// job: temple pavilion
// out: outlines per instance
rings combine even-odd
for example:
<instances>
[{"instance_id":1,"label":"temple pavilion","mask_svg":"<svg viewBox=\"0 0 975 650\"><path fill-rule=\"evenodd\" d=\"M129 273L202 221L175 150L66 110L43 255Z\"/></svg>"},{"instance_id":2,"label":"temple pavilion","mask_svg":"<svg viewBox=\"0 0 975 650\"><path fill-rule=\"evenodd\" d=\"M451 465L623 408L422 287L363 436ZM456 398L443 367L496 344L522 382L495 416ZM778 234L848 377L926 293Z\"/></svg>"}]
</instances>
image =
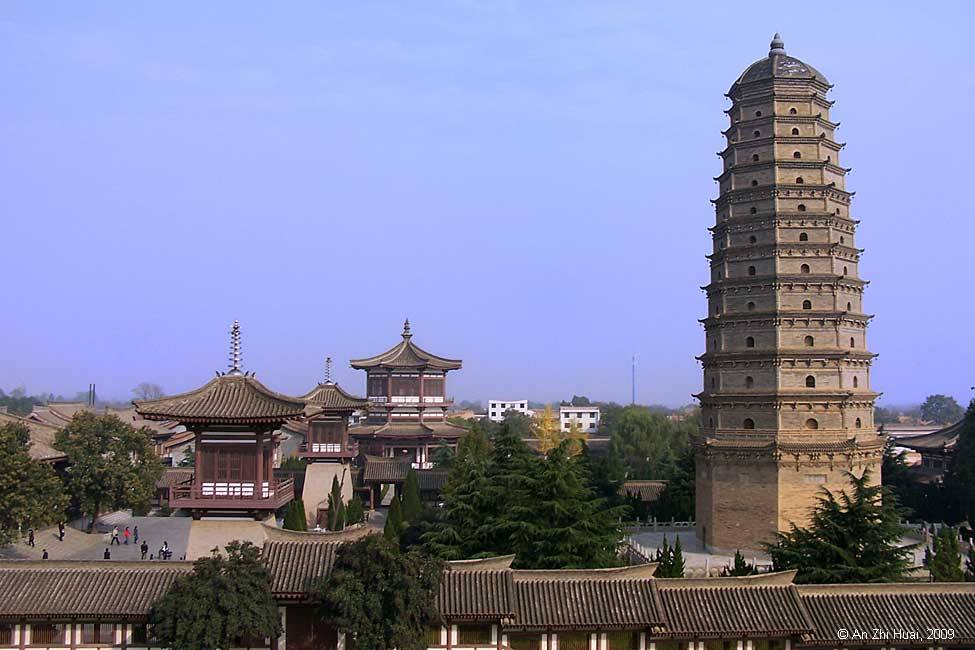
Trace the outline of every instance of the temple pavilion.
<instances>
[{"instance_id":1,"label":"temple pavilion","mask_svg":"<svg viewBox=\"0 0 975 650\"><path fill-rule=\"evenodd\" d=\"M358 445L359 453L409 460L415 468L426 469L432 467L432 453L439 447L454 447L466 429L446 421L446 414L452 403L446 392L446 373L462 368L462 361L435 355L424 350L414 343L409 320L405 320L401 341L381 354L351 361L351 367L367 372L368 413L364 423L350 428L349 435Z\"/></svg>"},{"instance_id":2,"label":"temple pavilion","mask_svg":"<svg viewBox=\"0 0 975 650\"><path fill-rule=\"evenodd\" d=\"M299 446L297 455L310 461L334 461L347 462L355 456L354 446L349 439L348 431L350 419L355 412L366 410L369 403L366 399L349 394L333 381L331 375L332 360L329 356L326 360L325 379L300 398L305 404L304 417L299 420L289 421L285 428L304 437L305 442Z\"/></svg>"},{"instance_id":3,"label":"temple pavilion","mask_svg":"<svg viewBox=\"0 0 975 650\"><path fill-rule=\"evenodd\" d=\"M196 390L156 400L134 402L137 413L147 420L176 421L194 434L195 467L192 478L172 487L169 501L170 507L190 510L194 518L215 514L247 514L260 520L294 499L294 480L275 480L273 469L279 438L274 432L286 421L301 416L305 409L305 401L273 392L256 379L253 373L246 373L241 369L240 326L235 320L231 333L231 347L229 369Z\"/></svg>"}]
</instances>

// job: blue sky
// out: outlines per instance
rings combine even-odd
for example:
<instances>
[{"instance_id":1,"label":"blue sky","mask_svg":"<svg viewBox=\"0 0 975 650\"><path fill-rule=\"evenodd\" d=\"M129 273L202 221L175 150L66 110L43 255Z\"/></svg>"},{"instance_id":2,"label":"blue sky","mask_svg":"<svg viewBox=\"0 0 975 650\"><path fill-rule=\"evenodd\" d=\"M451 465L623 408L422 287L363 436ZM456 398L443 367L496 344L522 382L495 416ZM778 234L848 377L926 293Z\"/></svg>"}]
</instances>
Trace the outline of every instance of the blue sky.
<instances>
[{"instance_id":1,"label":"blue sky","mask_svg":"<svg viewBox=\"0 0 975 650\"><path fill-rule=\"evenodd\" d=\"M235 317L243 326L245 366L274 389L297 393L319 380L325 354L336 358L340 383L361 393L365 377L347 367L347 359L375 354L396 342L406 315L421 347L466 361L448 384L456 398L528 397L546 401L582 393L598 399L629 400L630 354L639 354L638 400L679 405L699 389L704 300L712 209L729 85L747 65L766 54L772 32L781 31L787 49L830 77L854 202L871 314L870 348L878 354L872 381L886 404L915 401L937 391L968 401L973 383L971 261L975 224L971 195L975 92L968 33L975 19L972 3L863 2L819 5L753 1L746 12L728 3L561 2L207 3L6 2L0 5L0 208L5 309L0 325L0 387L73 393L96 381L102 396L126 397L135 383L154 380L171 393L197 386L226 364L227 329Z\"/></svg>"}]
</instances>

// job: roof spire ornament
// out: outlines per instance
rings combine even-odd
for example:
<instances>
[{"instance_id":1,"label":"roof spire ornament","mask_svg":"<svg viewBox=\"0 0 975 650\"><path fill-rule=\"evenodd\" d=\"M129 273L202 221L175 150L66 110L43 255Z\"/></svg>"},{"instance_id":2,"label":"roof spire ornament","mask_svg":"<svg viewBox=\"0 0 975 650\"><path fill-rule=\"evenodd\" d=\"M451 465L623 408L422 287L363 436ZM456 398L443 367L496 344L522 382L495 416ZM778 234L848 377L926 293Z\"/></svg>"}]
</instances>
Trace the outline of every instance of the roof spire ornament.
<instances>
[{"instance_id":1,"label":"roof spire ornament","mask_svg":"<svg viewBox=\"0 0 975 650\"><path fill-rule=\"evenodd\" d=\"M240 329L239 322L235 319L230 332L230 339L229 370L228 374L232 376L239 376L243 375L241 368L241 363L242 355L241 350Z\"/></svg>"},{"instance_id":2,"label":"roof spire ornament","mask_svg":"<svg viewBox=\"0 0 975 650\"><path fill-rule=\"evenodd\" d=\"M403 334L402 335L404 339L412 337L411 332L410 322L408 318L404 322Z\"/></svg>"},{"instance_id":3,"label":"roof spire ornament","mask_svg":"<svg viewBox=\"0 0 975 650\"><path fill-rule=\"evenodd\" d=\"M784 42L778 33L776 31L770 44L770 49L769 56L782 55L786 54L784 47Z\"/></svg>"},{"instance_id":4,"label":"roof spire ornament","mask_svg":"<svg viewBox=\"0 0 975 650\"><path fill-rule=\"evenodd\" d=\"M325 361L325 375L324 384L332 384L332 359L329 355Z\"/></svg>"}]
</instances>

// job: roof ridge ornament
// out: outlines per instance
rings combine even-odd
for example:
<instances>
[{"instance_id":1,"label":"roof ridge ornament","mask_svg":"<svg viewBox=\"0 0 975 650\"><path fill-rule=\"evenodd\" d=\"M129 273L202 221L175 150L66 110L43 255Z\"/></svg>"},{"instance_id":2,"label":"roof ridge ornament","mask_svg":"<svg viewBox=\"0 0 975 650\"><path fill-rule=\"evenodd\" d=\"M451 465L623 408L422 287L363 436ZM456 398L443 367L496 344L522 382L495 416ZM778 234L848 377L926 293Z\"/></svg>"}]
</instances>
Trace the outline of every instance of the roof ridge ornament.
<instances>
[{"instance_id":1,"label":"roof ridge ornament","mask_svg":"<svg viewBox=\"0 0 975 650\"><path fill-rule=\"evenodd\" d=\"M408 318L404 322L403 331L402 335L404 339L408 339L412 336L410 322Z\"/></svg>"},{"instance_id":2,"label":"roof ridge ornament","mask_svg":"<svg viewBox=\"0 0 975 650\"><path fill-rule=\"evenodd\" d=\"M332 380L332 358L329 356L327 356L325 362L325 372L324 385L330 385L334 383Z\"/></svg>"},{"instance_id":3,"label":"roof ridge ornament","mask_svg":"<svg viewBox=\"0 0 975 650\"><path fill-rule=\"evenodd\" d=\"M786 52L784 48L784 42L780 36L778 32L776 32L773 37L772 41L770 43L770 47L769 56L782 55L786 55Z\"/></svg>"},{"instance_id":4,"label":"roof ridge ornament","mask_svg":"<svg viewBox=\"0 0 975 650\"><path fill-rule=\"evenodd\" d=\"M227 374L233 376L243 376L244 374L241 369L242 352L241 351L241 339L239 322L235 319L230 332L230 349L228 366L229 370Z\"/></svg>"}]
</instances>

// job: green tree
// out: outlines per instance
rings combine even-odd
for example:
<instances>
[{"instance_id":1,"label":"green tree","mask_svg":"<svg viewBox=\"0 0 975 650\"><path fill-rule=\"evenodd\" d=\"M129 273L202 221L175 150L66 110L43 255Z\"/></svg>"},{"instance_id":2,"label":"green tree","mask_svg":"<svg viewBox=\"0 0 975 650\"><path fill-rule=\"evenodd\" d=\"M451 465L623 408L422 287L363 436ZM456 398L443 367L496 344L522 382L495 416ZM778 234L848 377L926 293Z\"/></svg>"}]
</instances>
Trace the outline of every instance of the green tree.
<instances>
[{"instance_id":1,"label":"green tree","mask_svg":"<svg viewBox=\"0 0 975 650\"><path fill-rule=\"evenodd\" d=\"M34 407L45 403L45 399L38 396L27 396L24 387L15 388L9 395L0 389L0 407L6 407L8 412L16 415L25 416L32 412Z\"/></svg>"},{"instance_id":2,"label":"green tree","mask_svg":"<svg viewBox=\"0 0 975 650\"><path fill-rule=\"evenodd\" d=\"M615 440L627 466L629 478L666 480L688 444L688 432L683 425L672 422L662 415L652 413L644 407L632 406L623 409L617 418L616 424L610 432L611 440Z\"/></svg>"},{"instance_id":3,"label":"green tree","mask_svg":"<svg viewBox=\"0 0 975 650\"><path fill-rule=\"evenodd\" d=\"M971 544L968 551L966 561L965 580L975 582L975 544Z\"/></svg>"},{"instance_id":4,"label":"green tree","mask_svg":"<svg viewBox=\"0 0 975 650\"><path fill-rule=\"evenodd\" d=\"M195 467L195 449L191 446L186 446L184 450L182 457L178 463L179 467Z\"/></svg>"},{"instance_id":5,"label":"green tree","mask_svg":"<svg viewBox=\"0 0 975 650\"><path fill-rule=\"evenodd\" d=\"M67 498L64 494L62 484L51 465L32 459L29 454L30 432L27 426L21 423L8 423L0 425L0 547L15 540L19 525L25 533L28 527L40 527L62 519L67 505Z\"/></svg>"},{"instance_id":6,"label":"green tree","mask_svg":"<svg viewBox=\"0 0 975 650\"><path fill-rule=\"evenodd\" d=\"M685 569L685 563L682 554L681 544L679 534L675 541L674 546L670 546L665 535L662 544L658 549L652 561L658 564L654 576L660 578L678 578L683 577Z\"/></svg>"},{"instance_id":7,"label":"green tree","mask_svg":"<svg viewBox=\"0 0 975 650\"><path fill-rule=\"evenodd\" d=\"M722 572L722 576L730 577L755 575L759 572L753 564L748 564L745 559L740 550L736 550L732 565L725 568Z\"/></svg>"},{"instance_id":8,"label":"green tree","mask_svg":"<svg viewBox=\"0 0 975 650\"><path fill-rule=\"evenodd\" d=\"M345 513L344 502L341 490L341 486L338 480L337 476L333 476L333 480L330 492L327 497L327 529L333 531L343 530L345 526Z\"/></svg>"},{"instance_id":9,"label":"green tree","mask_svg":"<svg viewBox=\"0 0 975 650\"><path fill-rule=\"evenodd\" d=\"M289 503L285 511L285 515L283 524L283 528L296 531L307 531L307 518L302 500L297 499Z\"/></svg>"},{"instance_id":10,"label":"green tree","mask_svg":"<svg viewBox=\"0 0 975 650\"><path fill-rule=\"evenodd\" d=\"M943 424L949 424L960 420L964 414L964 410L953 397L940 394L928 396L921 406L921 416L923 420Z\"/></svg>"},{"instance_id":11,"label":"green tree","mask_svg":"<svg viewBox=\"0 0 975 650\"><path fill-rule=\"evenodd\" d=\"M689 446L685 446L671 466L662 468L664 478L667 482L667 486L656 502L649 505L649 514L659 520L664 521L674 520L681 521L695 520L695 461L693 449Z\"/></svg>"},{"instance_id":12,"label":"green tree","mask_svg":"<svg viewBox=\"0 0 975 650\"><path fill-rule=\"evenodd\" d=\"M191 574L176 579L169 589L153 606L149 614L161 643L172 650L215 650L249 645L248 639L279 636L281 629L277 604L271 592L269 576L261 559L261 550L249 542L233 541L225 547L226 555L213 548L212 556L195 560Z\"/></svg>"},{"instance_id":13,"label":"green tree","mask_svg":"<svg viewBox=\"0 0 975 650\"><path fill-rule=\"evenodd\" d=\"M777 534L775 543L764 545L772 558L775 570L798 569L796 581L800 583L837 583L892 582L902 580L911 567L910 557L914 546L898 546L901 535L900 522L903 512L888 488L870 484L870 473L867 469L860 478L848 473L851 491L841 491L838 496L826 489L822 491L808 527L798 527L793 523L788 532Z\"/></svg>"},{"instance_id":14,"label":"green tree","mask_svg":"<svg viewBox=\"0 0 975 650\"><path fill-rule=\"evenodd\" d=\"M430 458L434 468L451 470L456 454L453 448L446 446L436 447Z\"/></svg>"},{"instance_id":15,"label":"green tree","mask_svg":"<svg viewBox=\"0 0 975 650\"><path fill-rule=\"evenodd\" d=\"M355 495L348 503L346 509L346 519L347 525L353 525L362 523L365 517L364 507L362 501Z\"/></svg>"},{"instance_id":16,"label":"green tree","mask_svg":"<svg viewBox=\"0 0 975 650\"><path fill-rule=\"evenodd\" d=\"M402 500L402 515L404 523L410 523L420 515L422 508L422 503L420 497L420 489L418 477L414 468L410 467L405 478Z\"/></svg>"},{"instance_id":17,"label":"green tree","mask_svg":"<svg viewBox=\"0 0 975 650\"><path fill-rule=\"evenodd\" d=\"M401 501L398 496L394 496L388 510L387 517L384 527L384 536L387 541L398 544L400 535L404 528L404 523L402 517L402 512Z\"/></svg>"},{"instance_id":18,"label":"green tree","mask_svg":"<svg viewBox=\"0 0 975 650\"><path fill-rule=\"evenodd\" d=\"M421 546L426 552L448 560L462 559L476 556L489 546L489 530L480 526L480 522L497 510L498 504L489 501L487 493L487 465L490 452L490 446L481 428L476 426L459 441L457 454L441 496L444 506L437 510L437 523L421 534Z\"/></svg>"},{"instance_id":19,"label":"green tree","mask_svg":"<svg viewBox=\"0 0 975 650\"><path fill-rule=\"evenodd\" d=\"M934 538L931 549L925 549L924 564L928 569L934 582L959 582L964 581L965 577L962 567L962 559L957 530L945 525Z\"/></svg>"},{"instance_id":20,"label":"green tree","mask_svg":"<svg viewBox=\"0 0 975 650\"><path fill-rule=\"evenodd\" d=\"M351 647L373 650L426 650L425 629L439 621L435 603L443 567L440 561L415 550L403 553L396 544L380 536L370 535L351 543L345 544L338 550L332 571L313 588L321 616L334 626L345 631L352 639Z\"/></svg>"},{"instance_id":21,"label":"green tree","mask_svg":"<svg viewBox=\"0 0 975 650\"><path fill-rule=\"evenodd\" d=\"M954 451L950 458L944 481L944 488L948 502L954 513L953 519L958 522L965 521L970 525L975 525L975 400L971 401L960 427Z\"/></svg>"},{"instance_id":22,"label":"green tree","mask_svg":"<svg viewBox=\"0 0 975 650\"><path fill-rule=\"evenodd\" d=\"M551 451L533 474L526 477L526 499L511 504L505 509L508 528L516 533L512 550L516 553L515 565L520 568L552 569L567 568L600 568L619 565L618 549L623 537L620 520L625 510L622 506L607 507L605 499L596 495L590 485L585 460L569 456L570 441L564 441Z\"/></svg>"},{"instance_id":23,"label":"green tree","mask_svg":"<svg viewBox=\"0 0 975 650\"><path fill-rule=\"evenodd\" d=\"M54 447L66 453L68 464L65 479L69 492L79 507L90 519L89 531L104 508L120 509L125 508L142 509L147 507L155 492L155 484L164 470L152 447L151 432L148 428L135 429L114 415L97 415L87 412L77 413L65 428L57 433Z\"/></svg>"}]
</instances>

